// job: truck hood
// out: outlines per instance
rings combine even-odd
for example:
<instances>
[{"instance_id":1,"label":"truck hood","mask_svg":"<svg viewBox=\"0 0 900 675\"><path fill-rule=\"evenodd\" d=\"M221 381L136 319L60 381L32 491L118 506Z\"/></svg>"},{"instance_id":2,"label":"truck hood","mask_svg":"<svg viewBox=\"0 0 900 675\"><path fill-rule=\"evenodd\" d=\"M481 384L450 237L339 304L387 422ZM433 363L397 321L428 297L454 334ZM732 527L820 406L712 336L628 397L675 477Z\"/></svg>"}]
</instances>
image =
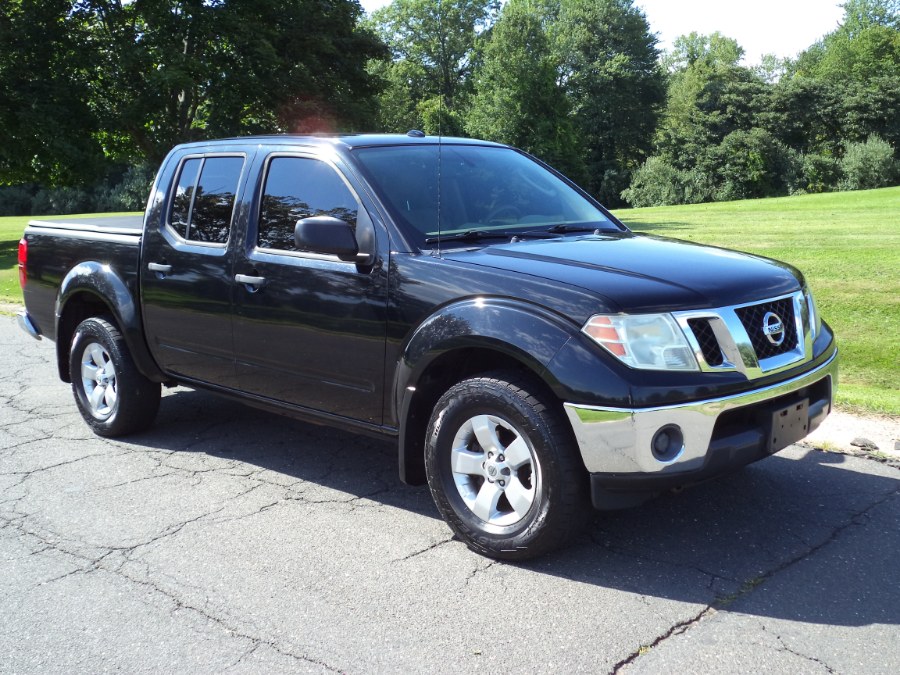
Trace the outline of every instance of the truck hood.
<instances>
[{"instance_id":1,"label":"truck hood","mask_svg":"<svg viewBox=\"0 0 900 675\"><path fill-rule=\"evenodd\" d=\"M734 305L786 294L799 290L803 282L802 274L790 265L748 254L671 239L630 233L598 235L532 240L489 246L475 250L446 252L445 257L452 260L508 271L510 275L525 274L582 288L602 296L610 310L635 313L707 308Z\"/></svg>"}]
</instances>

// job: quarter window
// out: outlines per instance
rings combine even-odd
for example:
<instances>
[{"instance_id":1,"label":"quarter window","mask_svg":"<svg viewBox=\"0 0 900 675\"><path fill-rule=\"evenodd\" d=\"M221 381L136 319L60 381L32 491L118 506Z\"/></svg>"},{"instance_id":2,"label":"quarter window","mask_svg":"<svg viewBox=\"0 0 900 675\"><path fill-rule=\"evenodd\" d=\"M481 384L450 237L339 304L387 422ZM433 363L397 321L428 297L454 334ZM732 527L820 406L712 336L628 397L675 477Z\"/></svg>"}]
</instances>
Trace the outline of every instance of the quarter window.
<instances>
[{"instance_id":1,"label":"quarter window","mask_svg":"<svg viewBox=\"0 0 900 675\"><path fill-rule=\"evenodd\" d=\"M346 221L355 228L358 210L357 202L350 190L333 168L324 162L315 159L292 157L276 157L271 160L265 184L260 214L257 245L261 248L295 251L294 232L297 221L308 217L326 215Z\"/></svg>"},{"instance_id":2,"label":"quarter window","mask_svg":"<svg viewBox=\"0 0 900 675\"><path fill-rule=\"evenodd\" d=\"M169 221L171 227L184 239L201 242L222 244L227 243L236 194L244 160L239 157L190 158L183 163L177 183Z\"/></svg>"}]
</instances>

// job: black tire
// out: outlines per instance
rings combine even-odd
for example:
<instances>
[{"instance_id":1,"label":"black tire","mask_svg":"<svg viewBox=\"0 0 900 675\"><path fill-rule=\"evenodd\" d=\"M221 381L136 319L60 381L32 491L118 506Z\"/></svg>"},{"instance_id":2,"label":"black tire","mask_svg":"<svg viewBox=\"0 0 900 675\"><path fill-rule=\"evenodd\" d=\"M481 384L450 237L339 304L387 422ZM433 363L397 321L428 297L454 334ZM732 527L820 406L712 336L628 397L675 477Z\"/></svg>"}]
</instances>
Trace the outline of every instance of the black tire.
<instances>
[{"instance_id":1,"label":"black tire","mask_svg":"<svg viewBox=\"0 0 900 675\"><path fill-rule=\"evenodd\" d=\"M70 373L75 401L83 418L96 434L106 437L117 437L145 429L151 425L158 411L161 393L160 384L150 381L137 370L124 339L111 317L103 316L85 319L75 330L70 351Z\"/></svg>"},{"instance_id":2,"label":"black tire","mask_svg":"<svg viewBox=\"0 0 900 675\"><path fill-rule=\"evenodd\" d=\"M427 430L425 459L428 482L437 507L455 534L475 552L497 559L518 560L530 559L568 544L579 533L593 512L589 496L588 478L571 431L560 409L537 381L515 373L494 373L465 380L451 387L437 402Z\"/></svg>"}]
</instances>

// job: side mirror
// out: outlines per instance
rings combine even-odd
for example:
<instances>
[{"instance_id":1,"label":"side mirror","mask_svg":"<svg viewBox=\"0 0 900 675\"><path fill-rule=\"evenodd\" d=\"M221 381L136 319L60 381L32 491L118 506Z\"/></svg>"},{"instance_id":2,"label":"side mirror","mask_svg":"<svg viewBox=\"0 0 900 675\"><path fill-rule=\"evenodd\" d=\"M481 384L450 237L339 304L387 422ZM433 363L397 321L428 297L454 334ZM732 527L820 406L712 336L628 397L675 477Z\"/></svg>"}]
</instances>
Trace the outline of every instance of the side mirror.
<instances>
[{"instance_id":1,"label":"side mirror","mask_svg":"<svg viewBox=\"0 0 900 675\"><path fill-rule=\"evenodd\" d=\"M317 253L332 254L345 261L355 261L359 252L359 248L352 226L344 220L329 216L316 216L302 219L297 222L294 233L295 245L297 249Z\"/></svg>"}]
</instances>

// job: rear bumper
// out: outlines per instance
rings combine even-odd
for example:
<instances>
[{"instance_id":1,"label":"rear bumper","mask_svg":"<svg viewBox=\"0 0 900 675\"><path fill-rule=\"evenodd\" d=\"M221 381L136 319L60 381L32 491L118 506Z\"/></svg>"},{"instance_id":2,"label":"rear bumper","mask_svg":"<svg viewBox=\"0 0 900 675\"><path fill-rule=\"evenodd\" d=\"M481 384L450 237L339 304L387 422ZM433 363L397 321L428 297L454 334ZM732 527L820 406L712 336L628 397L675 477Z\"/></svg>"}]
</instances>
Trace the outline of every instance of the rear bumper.
<instances>
[{"instance_id":1,"label":"rear bumper","mask_svg":"<svg viewBox=\"0 0 900 675\"><path fill-rule=\"evenodd\" d=\"M791 443L772 443L772 416L775 411L795 402L807 401L808 418L805 434L817 428L831 411L834 391L837 383L837 353L836 349L826 362L803 374L777 384L732 396L654 408L630 409L565 404L565 409L574 431L586 467L590 474L595 506L605 509L619 505L617 501L606 499L612 493L635 492L650 493L696 483L733 470L764 457ZM676 427L684 440L661 459L651 448L655 435L665 427Z\"/></svg>"},{"instance_id":2,"label":"rear bumper","mask_svg":"<svg viewBox=\"0 0 900 675\"><path fill-rule=\"evenodd\" d=\"M41 340L42 336L25 310L17 313L17 322L20 328L34 339Z\"/></svg>"}]
</instances>

